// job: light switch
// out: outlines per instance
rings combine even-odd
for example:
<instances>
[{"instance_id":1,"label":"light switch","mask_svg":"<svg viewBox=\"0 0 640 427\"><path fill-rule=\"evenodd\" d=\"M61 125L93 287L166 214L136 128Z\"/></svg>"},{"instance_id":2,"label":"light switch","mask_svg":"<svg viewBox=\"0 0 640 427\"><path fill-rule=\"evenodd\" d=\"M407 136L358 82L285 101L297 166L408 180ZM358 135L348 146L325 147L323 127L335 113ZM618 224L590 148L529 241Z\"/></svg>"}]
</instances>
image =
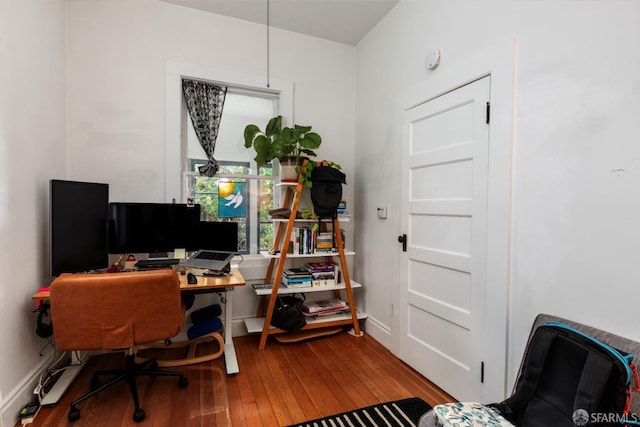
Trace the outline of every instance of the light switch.
<instances>
[{"instance_id":1,"label":"light switch","mask_svg":"<svg viewBox=\"0 0 640 427\"><path fill-rule=\"evenodd\" d=\"M387 210L386 206L381 206L383 207L377 207L377 217L381 219L386 219L387 217Z\"/></svg>"}]
</instances>

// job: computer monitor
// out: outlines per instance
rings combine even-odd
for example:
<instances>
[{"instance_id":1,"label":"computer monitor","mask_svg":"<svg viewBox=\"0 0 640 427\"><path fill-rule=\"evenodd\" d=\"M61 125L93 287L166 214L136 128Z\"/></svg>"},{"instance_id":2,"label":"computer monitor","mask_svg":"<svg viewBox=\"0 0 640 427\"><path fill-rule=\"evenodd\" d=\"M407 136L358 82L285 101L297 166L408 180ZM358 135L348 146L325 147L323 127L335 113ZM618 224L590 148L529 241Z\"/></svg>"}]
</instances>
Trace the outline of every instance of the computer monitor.
<instances>
[{"instance_id":1,"label":"computer monitor","mask_svg":"<svg viewBox=\"0 0 640 427\"><path fill-rule=\"evenodd\" d=\"M201 208L199 204L194 205L163 203L135 203L113 202L109 204L109 252L113 254L140 253L153 253L172 252L176 249L184 249L191 251L199 249L200 221Z\"/></svg>"},{"instance_id":2,"label":"computer monitor","mask_svg":"<svg viewBox=\"0 0 640 427\"><path fill-rule=\"evenodd\" d=\"M230 252L238 252L238 222L222 222L202 221L200 225L201 232L200 235L200 249L225 251Z\"/></svg>"},{"instance_id":3,"label":"computer monitor","mask_svg":"<svg viewBox=\"0 0 640 427\"><path fill-rule=\"evenodd\" d=\"M50 180L50 272L52 276L57 276L63 273L72 273L89 271L108 267L107 220L107 213L109 193L109 184L61 180Z\"/></svg>"}]
</instances>

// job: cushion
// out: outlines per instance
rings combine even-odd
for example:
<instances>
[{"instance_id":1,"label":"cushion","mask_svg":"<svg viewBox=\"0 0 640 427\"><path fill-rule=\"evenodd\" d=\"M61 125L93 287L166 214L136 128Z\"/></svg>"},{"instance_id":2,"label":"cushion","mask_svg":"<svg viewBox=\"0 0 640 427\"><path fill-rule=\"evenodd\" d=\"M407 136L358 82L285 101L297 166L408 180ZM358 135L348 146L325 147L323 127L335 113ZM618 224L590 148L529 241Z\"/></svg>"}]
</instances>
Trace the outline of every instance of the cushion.
<instances>
[{"instance_id":1,"label":"cushion","mask_svg":"<svg viewBox=\"0 0 640 427\"><path fill-rule=\"evenodd\" d=\"M490 426L495 427L499 426L508 427L513 427L515 426L503 417L496 411L486 406L479 403L469 402L459 402L455 403L448 403L434 406L434 411L437 421L436 425L445 426L468 427L483 427Z\"/></svg>"},{"instance_id":2,"label":"cushion","mask_svg":"<svg viewBox=\"0 0 640 427\"><path fill-rule=\"evenodd\" d=\"M219 304L214 304L207 306L194 311L191 314L191 320L193 324L197 324L216 317L220 316L221 312L221 308Z\"/></svg>"},{"instance_id":3,"label":"cushion","mask_svg":"<svg viewBox=\"0 0 640 427\"><path fill-rule=\"evenodd\" d=\"M194 339L205 335L214 332L219 331L222 327L222 323L221 319L216 317L217 318L212 318L191 326L188 330L187 333L189 340Z\"/></svg>"}]
</instances>

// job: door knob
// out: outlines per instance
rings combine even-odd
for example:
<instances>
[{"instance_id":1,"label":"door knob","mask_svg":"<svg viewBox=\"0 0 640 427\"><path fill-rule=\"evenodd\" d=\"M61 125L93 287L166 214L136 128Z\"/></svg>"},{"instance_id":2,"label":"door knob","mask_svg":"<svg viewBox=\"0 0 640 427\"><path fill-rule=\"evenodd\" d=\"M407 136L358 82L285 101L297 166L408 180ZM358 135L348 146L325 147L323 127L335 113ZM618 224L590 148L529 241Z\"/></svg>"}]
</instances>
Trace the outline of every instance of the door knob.
<instances>
[{"instance_id":1,"label":"door knob","mask_svg":"<svg viewBox=\"0 0 640 427\"><path fill-rule=\"evenodd\" d=\"M403 235L398 236L398 242L401 243L402 243L402 248L403 252L406 252L407 248L407 235L405 234L401 234Z\"/></svg>"}]
</instances>

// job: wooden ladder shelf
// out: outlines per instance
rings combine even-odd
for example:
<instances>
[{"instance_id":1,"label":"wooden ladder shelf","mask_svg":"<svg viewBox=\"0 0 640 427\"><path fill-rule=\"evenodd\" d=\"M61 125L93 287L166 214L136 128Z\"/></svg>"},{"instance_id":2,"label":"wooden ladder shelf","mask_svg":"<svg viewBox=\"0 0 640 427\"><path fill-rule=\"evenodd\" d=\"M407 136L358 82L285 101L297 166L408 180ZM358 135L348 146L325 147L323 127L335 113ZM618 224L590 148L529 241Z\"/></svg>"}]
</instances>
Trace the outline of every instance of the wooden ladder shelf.
<instances>
[{"instance_id":1,"label":"wooden ladder shelf","mask_svg":"<svg viewBox=\"0 0 640 427\"><path fill-rule=\"evenodd\" d=\"M258 309L258 317L265 317L258 349L263 350L266 346L268 335L291 333L287 331L270 325L273 312L286 262L288 247L295 224L301 196L305 185L300 175L296 186L287 187L282 207L290 207L290 215L287 222L279 222L272 249L280 251L278 256L270 259L264 283L272 283L272 289L267 303L264 296ZM338 252L334 254L317 254L318 257L328 256L332 257L337 255L339 258L347 300L350 310L350 317L338 319L328 319L322 322L308 323L302 328L301 332L305 331L307 335L312 336L311 330L318 329L318 336L324 335L321 329L352 324L354 336L363 336L359 324L344 247L339 219L335 216L332 220ZM340 297L340 290L336 290L336 297ZM326 161L319 163L327 166ZM308 161L304 161L303 168ZM300 292L305 292L303 287Z\"/></svg>"}]
</instances>

